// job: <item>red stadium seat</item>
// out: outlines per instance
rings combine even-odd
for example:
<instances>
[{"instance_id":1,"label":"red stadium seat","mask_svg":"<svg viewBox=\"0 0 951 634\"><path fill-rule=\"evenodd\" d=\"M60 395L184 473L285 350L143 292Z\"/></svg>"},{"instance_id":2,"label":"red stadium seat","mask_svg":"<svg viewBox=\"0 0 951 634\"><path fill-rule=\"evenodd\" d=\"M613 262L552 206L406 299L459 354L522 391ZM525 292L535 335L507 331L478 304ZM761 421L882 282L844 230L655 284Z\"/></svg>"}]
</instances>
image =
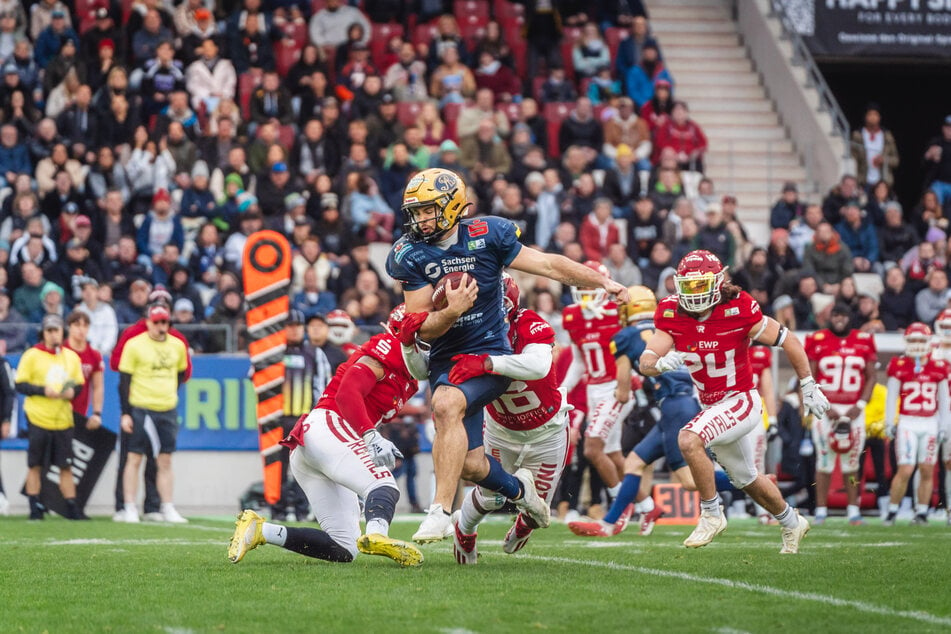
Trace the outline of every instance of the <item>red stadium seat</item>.
<instances>
[{"instance_id":1,"label":"red stadium seat","mask_svg":"<svg viewBox=\"0 0 951 634\"><path fill-rule=\"evenodd\" d=\"M311 15L316 14L319 10L323 9L326 3L326 0L311 0Z\"/></svg>"},{"instance_id":2,"label":"red stadium seat","mask_svg":"<svg viewBox=\"0 0 951 634\"><path fill-rule=\"evenodd\" d=\"M422 102L398 102L398 119L403 125L408 127L414 125L422 108Z\"/></svg>"},{"instance_id":3,"label":"red stadium seat","mask_svg":"<svg viewBox=\"0 0 951 634\"><path fill-rule=\"evenodd\" d=\"M494 7L495 15L496 19L502 22L515 18L523 16L524 12L524 6L510 1L511 0L495 0Z\"/></svg>"},{"instance_id":4,"label":"red stadium seat","mask_svg":"<svg viewBox=\"0 0 951 634\"><path fill-rule=\"evenodd\" d=\"M518 120L520 112L520 106L516 103L501 103L496 106L496 110L503 112L512 124Z\"/></svg>"},{"instance_id":5,"label":"red stadium seat","mask_svg":"<svg viewBox=\"0 0 951 634\"><path fill-rule=\"evenodd\" d=\"M295 143L296 137L296 131L293 125L281 125L278 131L278 138L281 145L289 154Z\"/></svg>"},{"instance_id":6,"label":"red stadium seat","mask_svg":"<svg viewBox=\"0 0 951 634\"><path fill-rule=\"evenodd\" d=\"M541 102L541 89L543 85L547 78L546 76L535 76L532 81L532 93L534 97L537 101Z\"/></svg>"},{"instance_id":7,"label":"red stadium seat","mask_svg":"<svg viewBox=\"0 0 951 634\"><path fill-rule=\"evenodd\" d=\"M605 39L609 47L611 60L615 60L617 57L617 52L621 41L629 37L629 30L621 27L608 27L605 32Z\"/></svg>"},{"instance_id":8,"label":"red stadium seat","mask_svg":"<svg viewBox=\"0 0 951 634\"><path fill-rule=\"evenodd\" d=\"M84 34L95 25L96 20L95 13L95 9L82 13L77 13L80 17L80 22L77 30L80 35Z\"/></svg>"},{"instance_id":9,"label":"red stadium seat","mask_svg":"<svg viewBox=\"0 0 951 634\"><path fill-rule=\"evenodd\" d=\"M509 40L509 45L514 59L516 72L519 77L527 77L527 43L522 39L520 38L513 42Z\"/></svg>"},{"instance_id":10,"label":"red stadium seat","mask_svg":"<svg viewBox=\"0 0 951 634\"><path fill-rule=\"evenodd\" d=\"M458 133L458 120L463 104L457 103L448 103L443 108L442 113L442 118L446 125L446 137L456 142L459 142Z\"/></svg>"},{"instance_id":11,"label":"red stadium seat","mask_svg":"<svg viewBox=\"0 0 951 634\"><path fill-rule=\"evenodd\" d=\"M460 31L466 46L470 51L474 49L479 40L485 35L485 29L486 23L480 18L471 15L468 20L460 20Z\"/></svg>"},{"instance_id":12,"label":"red stadium seat","mask_svg":"<svg viewBox=\"0 0 951 634\"><path fill-rule=\"evenodd\" d=\"M238 99L241 110L242 116L245 121L250 120L250 99L253 91L257 85L256 78L249 71L238 76Z\"/></svg>"},{"instance_id":13,"label":"red stadium seat","mask_svg":"<svg viewBox=\"0 0 951 634\"><path fill-rule=\"evenodd\" d=\"M307 23L303 22L304 23L293 23L285 25L283 31L286 38L294 39L300 49L309 42L309 33Z\"/></svg>"},{"instance_id":14,"label":"red stadium seat","mask_svg":"<svg viewBox=\"0 0 951 634\"><path fill-rule=\"evenodd\" d=\"M301 52L301 48L295 40L286 38L275 43L274 48L276 68L278 73L282 76L286 76L291 67L300 59Z\"/></svg>"},{"instance_id":15,"label":"red stadium seat","mask_svg":"<svg viewBox=\"0 0 951 634\"><path fill-rule=\"evenodd\" d=\"M399 24L384 24L372 23L372 33L369 44L373 63L382 73L384 70L382 63L389 40L394 36L403 36L403 27Z\"/></svg>"},{"instance_id":16,"label":"red stadium seat","mask_svg":"<svg viewBox=\"0 0 951 634\"><path fill-rule=\"evenodd\" d=\"M489 4L487 0L457 0L454 4L454 14L457 20L460 24L470 17L474 16L482 20L483 24L488 22L490 13L489 10Z\"/></svg>"},{"instance_id":17,"label":"red stadium seat","mask_svg":"<svg viewBox=\"0 0 951 634\"><path fill-rule=\"evenodd\" d=\"M412 41L414 45L426 44L427 46L438 34L438 29L435 21L430 21L432 22L417 25L414 30Z\"/></svg>"},{"instance_id":18,"label":"red stadium seat","mask_svg":"<svg viewBox=\"0 0 951 634\"><path fill-rule=\"evenodd\" d=\"M575 72L573 64L573 58L572 54L576 40L565 37L562 41L560 48L563 64L565 71L566 78L572 82L575 78Z\"/></svg>"},{"instance_id":19,"label":"red stadium seat","mask_svg":"<svg viewBox=\"0 0 951 634\"><path fill-rule=\"evenodd\" d=\"M122 25L128 22L130 14L132 10L133 0L121 0L122 16Z\"/></svg>"},{"instance_id":20,"label":"red stadium seat","mask_svg":"<svg viewBox=\"0 0 951 634\"><path fill-rule=\"evenodd\" d=\"M100 6L108 8L108 4L99 0L75 0L74 4L75 14L78 16L83 17L93 12Z\"/></svg>"},{"instance_id":21,"label":"red stadium seat","mask_svg":"<svg viewBox=\"0 0 951 634\"><path fill-rule=\"evenodd\" d=\"M326 68L328 82L332 87L336 82L336 66L335 62L336 52L336 47L325 46L327 47L320 47L324 58L323 60Z\"/></svg>"},{"instance_id":22,"label":"red stadium seat","mask_svg":"<svg viewBox=\"0 0 951 634\"><path fill-rule=\"evenodd\" d=\"M548 153L551 158L558 158L560 154L559 145L559 133L562 121L567 118L576 105L572 102L557 102L545 104L543 112L544 118L547 122L548 142Z\"/></svg>"}]
</instances>

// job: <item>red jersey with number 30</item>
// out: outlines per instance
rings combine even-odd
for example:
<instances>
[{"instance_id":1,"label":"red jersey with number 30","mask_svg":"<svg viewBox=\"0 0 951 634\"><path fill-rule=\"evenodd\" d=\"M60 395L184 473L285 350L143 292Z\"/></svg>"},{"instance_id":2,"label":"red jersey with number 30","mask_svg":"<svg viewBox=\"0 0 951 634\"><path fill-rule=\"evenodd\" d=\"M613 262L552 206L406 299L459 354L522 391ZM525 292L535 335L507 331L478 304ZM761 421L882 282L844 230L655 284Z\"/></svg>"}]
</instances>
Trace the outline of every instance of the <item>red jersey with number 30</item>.
<instances>
[{"instance_id":1,"label":"red jersey with number 30","mask_svg":"<svg viewBox=\"0 0 951 634\"><path fill-rule=\"evenodd\" d=\"M561 409L563 396L559 389L554 362L547 375L540 379L528 381L514 380L505 393L487 406L493 420L503 427L517 431L524 431L534 429L546 423ZM515 354L521 354L527 345L532 344L554 345L555 332L547 322L533 311L523 308L517 314L509 329L509 339Z\"/></svg>"},{"instance_id":2,"label":"red jersey with number 30","mask_svg":"<svg viewBox=\"0 0 951 634\"><path fill-rule=\"evenodd\" d=\"M900 416L933 417L938 413L938 389L941 382L947 380L951 367L947 361L926 359L924 365L916 365L915 359L907 356L893 357L889 363L886 373L888 377L897 379L900 383L900 405L899 412Z\"/></svg>"},{"instance_id":3,"label":"red jersey with number 30","mask_svg":"<svg viewBox=\"0 0 951 634\"><path fill-rule=\"evenodd\" d=\"M771 367L772 363L772 351L768 346L760 345L755 345L750 347L749 354L754 389L759 389L760 378L764 370Z\"/></svg>"},{"instance_id":4,"label":"red jersey with number 30","mask_svg":"<svg viewBox=\"0 0 951 634\"><path fill-rule=\"evenodd\" d=\"M405 404L418 390L418 383L410 374L405 365L402 355L399 341L386 332L374 336L355 351L345 362L340 365L315 407L333 411L342 415L336 404L336 397L343 377L347 370L365 355L378 361L383 365L385 374L366 398L367 415L376 424L380 422L387 422L400 412Z\"/></svg>"},{"instance_id":5,"label":"red jersey with number 30","mask_svg":"<svg viewBox=\"0 0 951 634\"><path fill-rule=\"evenodd\" d=\"M758 304L747 292L741 292L735 299L714 306L709 316L701 321L678 309L678 301L676 295L669 296L659 302L654 318L655 327L667 333L673 338L675 349L685 354L685 364L704 405L712 405L737 392L746 392L754 389L749 353L751 331L765 320Z\"/></svg>"},{"instance_id":6,"label":"red jersey with number 30","mask_svg":"<svg viewBox=\"0 0 951 634\"><path fill-rule=\"evenodd\" d=\"M830 402L834 404L853 406L859 401L864 390L866 381L865 371L869 363L874 366L877 360L877 352L874 340L871 334L853 330L844 337L837 337L828 329L824 329L807 336L804 343L804 349L809 360L817 362L817 370L815 379Z\"/></svg>"},{"instance_id":7,"label":"red jersey with number 30","mask_svg":"<svg viewBox=\"0 0 951 634\"><path fill-rule=\"evenodd\" d=\"M580 350L586 370L587 385L601 384L616 381L616 371L614 358L610 351L610 344L613 337L621 328L616 303L608 302L602 307L600 316L592 319L585 317L580 305L571 305L563 309L563 326L572 341Z\"/></svg>"}]
</instances>

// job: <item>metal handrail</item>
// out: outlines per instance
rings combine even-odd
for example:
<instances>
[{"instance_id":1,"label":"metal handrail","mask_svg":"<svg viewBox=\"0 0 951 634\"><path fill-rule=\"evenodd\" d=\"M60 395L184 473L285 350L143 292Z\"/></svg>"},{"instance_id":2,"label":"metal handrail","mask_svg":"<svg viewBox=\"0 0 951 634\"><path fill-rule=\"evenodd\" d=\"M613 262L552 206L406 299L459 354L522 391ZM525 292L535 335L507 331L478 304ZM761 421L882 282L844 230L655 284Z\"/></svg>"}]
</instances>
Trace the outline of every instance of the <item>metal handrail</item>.
<instances>
[{"instance_id":1,"label":"metal handrail","mask_svg":"<svg viewBox=\"0 0 951 634\"><path fill-rule=\"evenodd\" d=\"M792 64L803 67L807 75L807 85L813 86L817 90L820 102L820 111L828 111L832 120L833 133L844 140L847 147L850 136L850 126L837 100L825 80L805 42L792 23L781 0L770 0L770 15L778 18L783 29L784 35L791 43L793 50ZM847 148L844 156L849 157Z\"/></svg>"}]
</instances>

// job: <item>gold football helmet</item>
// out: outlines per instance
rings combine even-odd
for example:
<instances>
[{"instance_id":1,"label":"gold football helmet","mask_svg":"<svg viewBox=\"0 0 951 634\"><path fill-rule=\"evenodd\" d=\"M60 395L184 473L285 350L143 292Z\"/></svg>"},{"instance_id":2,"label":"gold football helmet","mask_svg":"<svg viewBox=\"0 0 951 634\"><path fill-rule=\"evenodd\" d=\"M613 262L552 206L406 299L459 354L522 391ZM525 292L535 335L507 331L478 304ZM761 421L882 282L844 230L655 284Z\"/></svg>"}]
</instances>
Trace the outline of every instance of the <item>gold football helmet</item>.
<instances>
[{"instance_id":1,"label":"gold football helmet","mask_svg":"<svg viewBox=\"0 0 951 634\"><path fill-rule=\"evenodd\" d=\"M619 306L619 319L622 326L630 325L633 322L648 319L652 319L657 307L657 301L655 295L649 288L641 285L637 285L628 287L629 301Z\"/></svg>"},{"instance_id":2,"label":"gold football helmet","mask_svg":"<svg viewBox=\"0 0 951 634\"><path fill-rule=\"evenodd\" d=\"M406 219L404 231L411 239L431 243L439 240L458 223L469 204L466 185L458 174L442 168L431 168L422 171L413 176L405 187L401 209Z\"/></svg>"}]
</instances>

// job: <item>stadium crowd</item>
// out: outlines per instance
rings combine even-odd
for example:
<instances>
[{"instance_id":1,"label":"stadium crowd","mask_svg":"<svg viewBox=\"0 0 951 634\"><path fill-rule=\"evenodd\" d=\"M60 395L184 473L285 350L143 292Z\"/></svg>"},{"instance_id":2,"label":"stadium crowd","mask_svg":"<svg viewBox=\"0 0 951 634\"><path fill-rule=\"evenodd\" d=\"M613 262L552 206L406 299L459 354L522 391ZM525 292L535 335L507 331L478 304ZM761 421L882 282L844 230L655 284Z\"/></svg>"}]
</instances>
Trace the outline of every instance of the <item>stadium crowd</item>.
<instances>
[{"instance_id":1,"label":"stadium crowd","mask_svg":"<svg viewBox=\"0 0 951 634\"><path fill-rule=\"evenodd\" d=\"M673 292L674 267L687 252L706 248L731 269L733 280L789 329L812 330L829 326L833 306L843 302L851 311L851 327L871 333L900 330L918 320L931 324L948 303L949 191L951 187L951 116L923 156L925 191L916 207L906 212L891 193L898 152L873 103L852 139L857 175L847 175L821 200L802 200L795 183L786 183L769 215L769 244L755 244L737 214L737 199L703 175L707 139L681 100L641 1L435 0L245 0L119 1L0 0L0 333L11 355L32 346L44 315L83 310L91 316L90 343L108 355L122 327L143 318L152 289L162 284L172 296L171 319L197 353L242 349L241 253L248 235L265 227L286 234L293 247L292 303L306 318L326 322L330 312L368 332L378 332L399 294L371 258L373 244L390 245L402 233L401 197L408 178L425 167L444 167L463 175L475 203L469 215L499 215L518 224L523 242L573 259L601 261L621 285L644 284L661 298ZM572 302L569 288L541 279L521 279L523 301L555 326L558 343L568 345L559 310Z\"/></svg>"}]
</instances>

